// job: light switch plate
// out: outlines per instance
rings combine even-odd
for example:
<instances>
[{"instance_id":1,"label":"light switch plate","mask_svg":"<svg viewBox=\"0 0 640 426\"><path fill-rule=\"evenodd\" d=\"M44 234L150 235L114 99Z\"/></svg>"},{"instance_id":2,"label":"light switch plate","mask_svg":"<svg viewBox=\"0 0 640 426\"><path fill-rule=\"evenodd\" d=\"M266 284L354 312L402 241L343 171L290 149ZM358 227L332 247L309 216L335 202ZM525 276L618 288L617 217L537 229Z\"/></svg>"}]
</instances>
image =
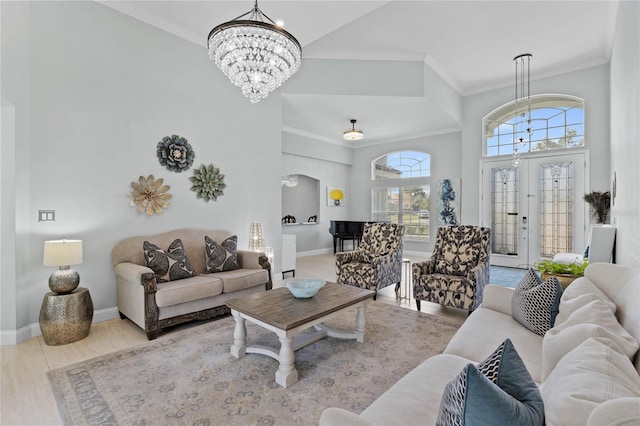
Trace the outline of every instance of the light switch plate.
<instances>
[{"instance_id":1,"label":"light switch plate","mask_svg":"<svg viewBox=\"0 0 640 426\"><path fill-rule=\"evenodd\" d=\"M55 222L55 210L39 210L38 215L39 222Z\"/></svg>"}]
</instances>

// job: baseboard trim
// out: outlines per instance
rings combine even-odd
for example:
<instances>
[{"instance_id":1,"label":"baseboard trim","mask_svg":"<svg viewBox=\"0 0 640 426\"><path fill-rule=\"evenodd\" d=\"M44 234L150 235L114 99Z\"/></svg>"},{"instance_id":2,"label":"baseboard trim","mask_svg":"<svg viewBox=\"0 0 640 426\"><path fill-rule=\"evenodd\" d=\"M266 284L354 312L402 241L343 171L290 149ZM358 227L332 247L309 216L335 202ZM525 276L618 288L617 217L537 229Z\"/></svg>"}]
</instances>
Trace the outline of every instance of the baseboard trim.
<instances>
[{"instance_id":1,"label":"baseboard trim","mask_svg":"<svg viewBox=\"0 0 640 426\"><path fill-rule=\"evenodd\" d=\"M40 336L41 334L39 323L33 323L14 331L13 330L7 331L0 331L0 345L16 345L26 341L34 337ZM119 318L119 312L117 307L95 310L93 316L92 323L96 323Z\"/></svg>"}]
</instances>

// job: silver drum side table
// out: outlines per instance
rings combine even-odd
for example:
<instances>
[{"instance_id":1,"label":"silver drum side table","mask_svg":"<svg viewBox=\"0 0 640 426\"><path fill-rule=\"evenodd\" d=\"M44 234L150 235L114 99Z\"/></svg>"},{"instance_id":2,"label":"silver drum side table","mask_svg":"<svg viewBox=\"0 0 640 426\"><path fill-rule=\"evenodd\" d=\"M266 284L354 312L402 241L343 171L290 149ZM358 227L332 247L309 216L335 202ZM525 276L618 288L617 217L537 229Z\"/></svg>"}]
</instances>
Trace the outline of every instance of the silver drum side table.
<instances>
[{"instance_id":1,"label":"silver drum side table","mask_svg":"<svg viewBox=\"0 0 640 426\"><path fill-rule=\"evenodd\" d=\"M83 339L89 335L91 325L93 316L93 304L88 288L79 287L69 294L61 294L53 292L47 293L44 297L40 313L39 322L42 335L46 344L52 346L68 344Z\"/></svg>"}]
</instances>

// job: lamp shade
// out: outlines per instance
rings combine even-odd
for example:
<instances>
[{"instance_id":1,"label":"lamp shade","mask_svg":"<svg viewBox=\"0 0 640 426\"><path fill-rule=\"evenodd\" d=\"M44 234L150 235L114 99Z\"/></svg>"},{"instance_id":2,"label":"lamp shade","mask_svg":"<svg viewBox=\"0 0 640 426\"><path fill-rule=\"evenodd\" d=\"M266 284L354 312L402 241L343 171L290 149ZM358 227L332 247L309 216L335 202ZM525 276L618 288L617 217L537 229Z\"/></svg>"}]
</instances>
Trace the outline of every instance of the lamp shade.
<instances>
[{"instance_id":1,"label":"lamp shade","mask_svg":"<svg viewBox=\"0 0 640 426\"><path fill-rule=\"evenodd\" d=\"M43 264L45 266L65 266L81 264L83 260L82 240L51 240L49 241L45 241L44 249Z\"/></svg>"},{"instance_id":2,"label":"lamp shade","mask_svg":"<svg viewBox=\"0 0 640 426\"><path fill-rule=\"evenodd\" d=\"M262 224L259 222L253 222L250 227L249 248L250 251L261 252L264 250L264 244Z\"/></svg>"}]
</instances>

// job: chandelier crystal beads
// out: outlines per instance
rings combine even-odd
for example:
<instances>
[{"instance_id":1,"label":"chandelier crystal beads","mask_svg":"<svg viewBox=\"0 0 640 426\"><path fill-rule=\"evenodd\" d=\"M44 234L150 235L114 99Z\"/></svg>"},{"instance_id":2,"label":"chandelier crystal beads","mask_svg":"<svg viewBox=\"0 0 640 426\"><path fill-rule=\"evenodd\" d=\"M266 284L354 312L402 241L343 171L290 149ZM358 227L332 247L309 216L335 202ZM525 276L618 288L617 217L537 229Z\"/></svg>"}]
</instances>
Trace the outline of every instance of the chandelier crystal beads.
<instances>
[{"instance_id":1,"label":"chandelier crystal beads","mask_svg":"<svg viewBox=\"0 0 640 426\"><path fill-rule=\"evenodd\" d=\"M249 98L252 103L258 102L278 87L295 73L300 67L302 52L301 45L294 36L280 27L260 10L256 1L252 10L231 21L218 25L208 35L208 51L210 57L233 84L241 88L243 94ZM248 19L241 19L248 15Z\"/></svg>"}]
</instances>

